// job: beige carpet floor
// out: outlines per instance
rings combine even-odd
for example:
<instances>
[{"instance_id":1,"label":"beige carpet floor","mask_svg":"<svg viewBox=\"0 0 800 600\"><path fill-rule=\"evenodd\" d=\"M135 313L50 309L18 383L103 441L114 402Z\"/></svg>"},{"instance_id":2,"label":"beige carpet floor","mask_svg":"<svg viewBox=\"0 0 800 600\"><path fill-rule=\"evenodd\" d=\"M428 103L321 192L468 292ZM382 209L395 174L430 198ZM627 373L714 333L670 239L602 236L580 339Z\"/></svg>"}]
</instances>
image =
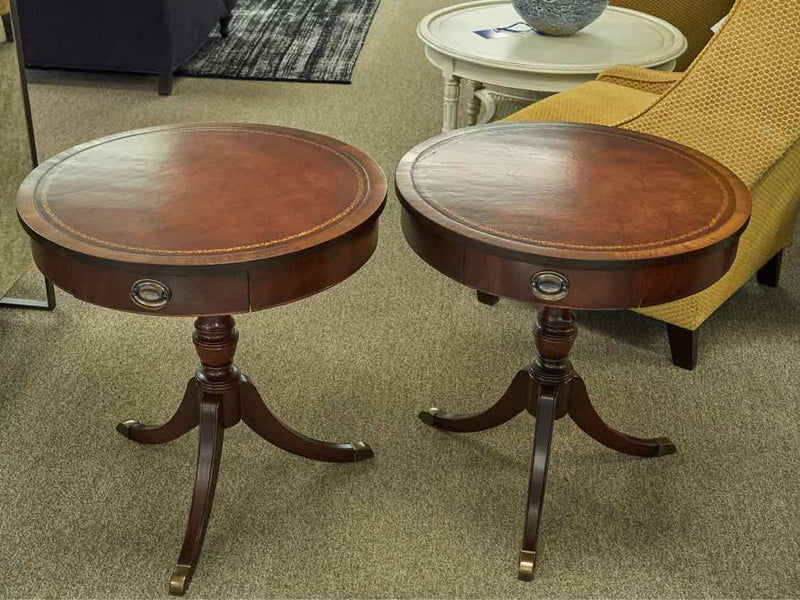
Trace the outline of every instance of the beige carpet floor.
<instances>
[{"instance_id":1,"label":"beige carpet floor","mask_svg":"<svg viewBox=\"0 0 800 600\"><path fill-rule=\"evenodd\" d=\"M786 257L782 287L774 290L748 284L704 325L700 368L692 374L670 366L663 324L631 313L583 313L574 359L607 422L633 435L671 435L680 453L654 461L620 455L591 441L566 419L556 424L536 582L518 583L514 567L520 540L534 420L526 416L485 434L453 435L431 430L416 420L417 411L431 404L474 411L495 400L532 351L533 306L505 300L492 309L478 304L471 292L429 269L407 248L399 229L399 205L393 195L383 215L380 248L367 266L345 283L303 302L241 317L238 361L281 417L301 431L324 439L369 441L378 458L358 465L320 464L282 453L240 425L227 431L216 501L199 568L189 592L191 598L478 598L710 598L799 597L800 588L800 261L796 252ZM157 423L169 416L195 366L190 319L164 319L124 314L91 306L60 293L54 313L0 311L0 596L7 598L166 598L168 579L183 536L195 461L196 433L160 447L137 446L114 432L115 423L129 417ZM437 132L441 117L439 74L426 62L414 34L415 22L447 0L383 0L350 86L188 79L178 79L173 97L158 97L152 77L40 75L32 89L39 144L44 157L93 137L142 126L185 121L254 121L300 127L339 137L369 152L391 174L403 151ZM19 295L41 293L41 278L32 268L13 291Z\"/></svg>"}]
</instances>

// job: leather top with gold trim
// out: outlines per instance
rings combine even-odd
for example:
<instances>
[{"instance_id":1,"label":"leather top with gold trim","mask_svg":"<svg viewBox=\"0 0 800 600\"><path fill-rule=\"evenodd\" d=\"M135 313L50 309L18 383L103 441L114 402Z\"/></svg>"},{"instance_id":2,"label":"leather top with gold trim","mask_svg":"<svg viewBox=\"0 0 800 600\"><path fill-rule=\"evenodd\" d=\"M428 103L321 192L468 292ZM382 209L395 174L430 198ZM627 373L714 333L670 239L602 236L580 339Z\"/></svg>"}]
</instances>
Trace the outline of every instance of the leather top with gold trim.
<instances>
[{"instance_id":1,"label":"leather top with gold trim","mask_svg":"<svg viewBox=\"0 0 800 600\"><path fill-rule=\"evenodd\" d=\"M510 123L470 128L438 136L412 149L399 164L396 180L398 193L405 209L404 228L411 245L432 265L465 284L490 293L537 301L542 299L531 295L530 276L555 266L571 272L568 295L553 300L557 305L572 308L631 308L655 303L657 297L674 299L696 292L717 280L729 266L735 254L736 243L750 216L749 191L731 171L703 154L660 138L599 126L561 123ZM503 276L513 270L527 273L518 281ZM598 285L604 271L611 285ZM580 281L592 284L582 291Z\"/></svg>"},{"instance_id":2,"label":"leather top with gold trim","mask_svg":"<svg viewBox=\"0 0 800 600\"><path fill-rule=\"evenodd\" d=\"M91 290L74 275L76 261L94 267L138 272L139 280L155 279L170 289L170 303L158 308L161 314L223 314L261 308L313 293L350 275L340 268L324 269L320 261L331 260L336 252L349 252L363 263L373 250L377 232L377 218L385 203L386 181L381 169L364 153L332 138L288 128L245 124L195 124L151 128L114 135L72 148L46 161L25 180L18 193L17 206L21 221L32 238L37 264L56 284L83 299L123 310L147 311L147 303L114 300L99 289ZM241 277L244 289L226 310L217 303L191 302L182 310L174 289L162 280L166 274L187 277ZM269 300L260 300L252 287L265 272L281 267L290 273L289 264L297 271L291 283L283 277L273 287L293 288L286 293L269 292ZM318 272L316 284L301 283L303 264ZM343 241L363 240L353 247Z\"/></svg>"}]
</instances>

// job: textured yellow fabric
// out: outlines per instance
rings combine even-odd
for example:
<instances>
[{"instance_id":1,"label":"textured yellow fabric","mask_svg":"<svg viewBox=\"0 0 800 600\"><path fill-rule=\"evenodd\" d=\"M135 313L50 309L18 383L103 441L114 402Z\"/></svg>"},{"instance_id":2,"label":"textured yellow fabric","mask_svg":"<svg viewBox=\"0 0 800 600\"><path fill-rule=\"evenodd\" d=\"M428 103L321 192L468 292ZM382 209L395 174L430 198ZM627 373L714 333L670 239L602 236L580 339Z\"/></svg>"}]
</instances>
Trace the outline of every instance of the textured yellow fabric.
<instances>
[{"instance_id":1,"label":"textured yellow fabric","mask_svg":"<svg viewBox=\"0 0 800 600\"><path fill-rule=\"evenodd\" d=\"M726 25L669 91L659 95L610 83L605 77L619 75L618 67L600 76L601 80L548 98L546 107L531 106L511 116L508 120L555 120L611 124L667 138L700 150L724 163L747 183L753 195L753 213L747 229L741 239L737 257L731 269L719 282L700 293L682 300L637 311L693 331L776 253L791 244L793 227L800 203L800 19L800 2L781 0L738 0ZM608 118L632 108L630 115L615 122Z\"/></svg>"},{"instance_id":2,"label":"textured yellow fabric","mask_svg":"<svg viewBox=\"0 0 800 600\"><path fill-rule=\"evenodd\" d=\"M623 128L647 133L673 140L701 151L722 162L751 187L791 145L800 133L800 2L796 0L739 0L721 31L688 69L681 81L653 105L632 119L619 124Z\"/></svg>"},{"instance_id":3,"label":"textured yellow fabric","mask_svg":"<svg viewBox=\"0 0 800 600\"><path fill-rule=\"evenodd\" d=\"M683 73L668 72L631 66L619 65L605 70L598 75L597 80L661 95L669 90L683 77Z\"/></svg>"},{"instance_id":4,"label":"textured yellow fabric","mask_svg":"<svg viewBox=\"0 0 800 600\"><path fill-rule=\"evenodd\" d=\"M729 12L734 0L612 0L611 4L644 12L661 18L676 26L687 37L688 47L686 53L678 59L676 70L681 71L685 70L712 37L711 27L721 20ZM784 0L788 3L797 0Z\"/></svg>"},{"instance_id":5,"label":"textured yellow fabric","mask_svg":"<svg viewBox=\"0 0 800 600\"><path fill-rule=\"evenodd\" d=\"M636 311L648 316L692 330L696 329L725 301L743 285L777 252L791 245L793 227L800 203L800 138L785 157L781 159L753 189L753 210L750 223L741 238L736 259L729 272L718 282L700 293L678 301Z\"/></svg>"},{"instance_id":6,"label":"textured yellow fabric","mask_svg":"<svg viewBox=\"0 0 800 600\"><path fill-rule=\"evenodd\" d=\"M567 121L607 125L612 125L620 120L638 112L658 99L658 95L601 81L592 81L549 97L533 104L507 117L504 121Z\"/></svg>"},{"instance_id":7,"label":"textured yellow fabric","mask_svg":"<svg viewBox=\"0 0 800 600\"><path fill-rule=\"evenodd\" d=\"M0 0L0 15L4 15L9 13L10 11L10 0Z\"/></svg>"}]
</instances>

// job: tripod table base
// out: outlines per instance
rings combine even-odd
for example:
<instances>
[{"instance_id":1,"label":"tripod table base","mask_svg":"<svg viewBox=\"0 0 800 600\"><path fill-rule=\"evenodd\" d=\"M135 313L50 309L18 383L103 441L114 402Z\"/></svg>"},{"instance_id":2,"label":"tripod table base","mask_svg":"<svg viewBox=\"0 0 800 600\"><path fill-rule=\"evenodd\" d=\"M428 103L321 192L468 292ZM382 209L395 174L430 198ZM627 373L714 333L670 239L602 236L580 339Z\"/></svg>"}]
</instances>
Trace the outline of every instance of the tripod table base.
<instances>
[{"instance_id":1,"label":"tripod table base","mask_svg":"<svg viewBox=\"0 0 800 600\"><path fill-rule=\"evenodd\" d=\"M526 514L522 547L518 560L518 577L522 580L532 580L535 572L539 531L541 521L554 421L568 415L588 435L605 446L627 454L644 457L657 457L676 453L676 446L666 437L647 439L630 436L610 428L599 416L592 405L583 380L576 374L567 358L577 334L574 316L570 310L545 307L540 312L535 331L537 355L530 367L517 373L505 394L492 406L480 413L465 415L446 413L435 407L419 413L419 418L428 425L451 432L477 432L501 425L526 410L536 418Z\"/></svg>"},{"instance_id":2,"label":"tripod table base","mask_svg":"<svg viewBox=\"0 0 800 600\"><path fill-rule=\"evenodd\" d=\"M124 421L117 426L117 431L136 442L144 444L159 444L173 440L199 426L199 448L193 495L184 541L170 581L169 592L173 595L184 595L197 565L213 503L225 429L242 421L265 440L288 452L315 460L331 462L354 462L374 457L372 450L362 442L336 444L312 439L293 430L278 419L265 404L254 385L233 363L238 335L232 316L198 318L195 322L194 342L201 362L196 374L188 383L182 400L174 416L160 426L147 426L132 420Z\"/></svg>"}]
</instances>

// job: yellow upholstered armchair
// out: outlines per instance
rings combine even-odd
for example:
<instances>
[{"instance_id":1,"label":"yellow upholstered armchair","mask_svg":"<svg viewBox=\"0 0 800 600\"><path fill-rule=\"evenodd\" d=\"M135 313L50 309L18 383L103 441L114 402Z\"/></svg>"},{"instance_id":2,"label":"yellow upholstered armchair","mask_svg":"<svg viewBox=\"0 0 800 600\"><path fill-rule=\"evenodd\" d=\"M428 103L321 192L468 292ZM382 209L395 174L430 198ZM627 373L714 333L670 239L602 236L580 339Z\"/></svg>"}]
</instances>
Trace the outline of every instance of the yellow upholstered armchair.
<instances>
[{"instance_id":1,"label":"yellow upholstered armchair","mask_svg":"<svg viewBox=\"0 0 800 600\"><path fill-rule=\"evenodd\" d=\"M717 283L702 292L679 301L638 311L667 323L674 364L691 370L696 364L698 327L732 294L755 275L763 285L777 286L783 249L791 245L793 228L800 201L800 2L796 0L737 0L723 28L708 44L684 73L663 73L631 67L614 67L601 74L597 80L548 98L509 116L509 120L575 121L617 126L666 138L704 152L725 164L747 184L753 195L752 219L741 239L737 257L730 271Z\"/></svg>"}]
</instances>

